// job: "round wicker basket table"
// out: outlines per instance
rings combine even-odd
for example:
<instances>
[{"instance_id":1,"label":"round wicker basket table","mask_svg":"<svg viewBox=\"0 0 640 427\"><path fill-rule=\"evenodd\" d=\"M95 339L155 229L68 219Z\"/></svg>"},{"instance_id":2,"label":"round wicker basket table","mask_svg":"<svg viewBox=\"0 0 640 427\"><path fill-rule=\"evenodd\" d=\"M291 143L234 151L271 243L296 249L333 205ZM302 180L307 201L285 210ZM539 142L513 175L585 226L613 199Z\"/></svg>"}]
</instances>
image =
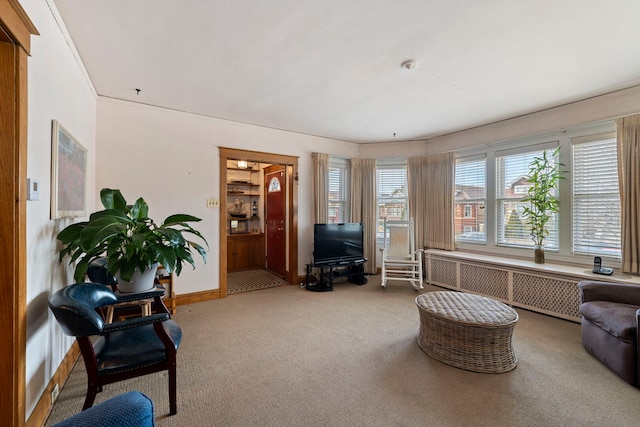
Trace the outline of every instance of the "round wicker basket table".
<instances>
[{"instance_id":1,"label":"round wicker basket table","mask_svg":"<svg viewBox=\"0 0 640 427\"><path fill-rule=\"evenodd\" d=\"M502 373L516 368L517 360L512 344L513 330L518 319L518 314L514 309L503 303L489 298L473 294L450 291L437 291L420 294L415 300L420 316L420 329L417 341L421 349L430 356L449 365L466 370L485 373Z\"/></svg>"}]
</instances>

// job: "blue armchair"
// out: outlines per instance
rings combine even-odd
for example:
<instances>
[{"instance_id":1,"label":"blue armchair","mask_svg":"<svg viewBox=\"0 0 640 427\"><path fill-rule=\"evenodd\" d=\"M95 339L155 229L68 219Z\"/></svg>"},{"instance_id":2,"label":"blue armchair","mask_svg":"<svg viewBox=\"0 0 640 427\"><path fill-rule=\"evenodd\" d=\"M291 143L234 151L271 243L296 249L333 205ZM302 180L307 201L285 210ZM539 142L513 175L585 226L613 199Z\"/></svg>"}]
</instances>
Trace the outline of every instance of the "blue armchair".
<instances>
[{"instance_id":1,"label":"blue armchair","mask_svg":"<svg viewBox=\"0 0 640 427\"><path fill-rule=\"evenodd\" d=\"M81 412L52 426L55 427L93 427L97 426L106 427L155 427L155 423L153 403L148 397L137 391L132 391L117 396Z\"/></svg>"}]
</instances>

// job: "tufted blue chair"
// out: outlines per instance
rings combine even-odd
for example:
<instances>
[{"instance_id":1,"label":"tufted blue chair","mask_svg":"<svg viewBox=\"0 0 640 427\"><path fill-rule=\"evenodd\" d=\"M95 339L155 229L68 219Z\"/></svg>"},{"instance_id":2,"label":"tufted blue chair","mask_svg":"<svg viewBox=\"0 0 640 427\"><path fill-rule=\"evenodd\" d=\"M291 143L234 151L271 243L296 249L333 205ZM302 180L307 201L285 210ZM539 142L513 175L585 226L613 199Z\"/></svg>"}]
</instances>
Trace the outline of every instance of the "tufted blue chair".
<instances>
[{"instance_id":1,"label":"tufted blue chair","mask_svg":"<svg viewBox=\"0 0 640 427\"><path fill-rule=\"evenodd\" d=\"M81 412L54 425L53 427L90 427L94 426L107 427L155 427L155 423L153 403L148 397L137 391L131 391L112 398L88 409Z\"/></svg>"},{"instance_id":2,"label":"tufted blue chair","mask_svg":"<svg viewBox=\"0 0 640 427\"><path fill-rule=\"evenodd\" d=\"M68 286L52 294L49 300L49 306L65 334L76 337L84 360L88 378L88 387L83 409L91 407L97 394L104 385L156 372L167 370L169 379L169 399L171 416L177 412L176 381L176 354L182 338L182 332L179 326L171 320L167 310L144 317L136 317L107 325L95 309L119 302L118 298L111 289L103 285L90 283L80 283ZM164 307L159 295L154 295L156 307Z\"/></svg>"}]
</instances>

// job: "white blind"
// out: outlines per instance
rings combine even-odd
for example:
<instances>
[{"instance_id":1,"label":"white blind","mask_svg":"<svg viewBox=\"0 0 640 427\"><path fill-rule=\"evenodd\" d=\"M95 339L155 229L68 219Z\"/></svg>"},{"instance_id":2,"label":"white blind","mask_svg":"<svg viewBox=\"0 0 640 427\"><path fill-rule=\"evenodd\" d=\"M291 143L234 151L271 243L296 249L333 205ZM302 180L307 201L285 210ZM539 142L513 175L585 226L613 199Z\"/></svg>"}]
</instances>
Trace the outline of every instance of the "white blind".
<instances>
[{"instance_id":1,"label":"white blind","mask_svg":"<svg viewBox=\"0 0 640 427\"><path fill-rule=\"evenodd\" d=\"M384 219L386 217L390 220L408 220L408 209L407 186L406 161L405 162L385 165L384 162L379 162L377 168L377 190L378 212L378 232L380 238L383 235Z\"/></svg>"},{"instance_id":2,"label":"white blind","mask_svg":"<svg viewBox=\"0 0 640 427\"><path fill-rule=\"evenodd\" d=\"M349 174L349 164L347 162L332 158L329 162L329 170L328 177L329 183L328 210L328 223L345 223L349 217L348 206L348 192L349 184L348 180Z\"/></svg>"},{"instance_id":3,"label":"white blind","mask_svg":"<svg viewBox=\"0 0 640 427\"><path fill-rule=\"evenodd\" d=\"M454 215L455 237L457 241L486 242L485 225L486 176L486 156L478 157L460 158L456 160L455 179L455 208Z\"/></svg>"},{"instance_id":4,"label":"white blind","mask_svg":"<svg viewBox=\"0 0 640 427\"><path fill-rule=\"evenodd\" d=\"M580 254L591 254L612 256L617 257L621 256L620 209L617 163L617 152L615 135L603 135L590 141L573 140L573 252Z\"/></svg>"},{"instance_id":5,"label":"white blind","mask_svg":"<svg viewBox=\"0 0 640 427\"><path fill-rule=\"evenodd\" d=\"M543 150L535 150L521 153L500 155L496 156L496 187L497 243L503 245L528 247L534 245L530 235L530 228L523 217L524 203L519 200L526 196L530 184L527 182L530 165L534 157L542 156ZM544 247L551 249L558 249L558 227L557 214L551 214L551 218L547 225L550 234L544 239Z\"/></svg>"}]
</instances>

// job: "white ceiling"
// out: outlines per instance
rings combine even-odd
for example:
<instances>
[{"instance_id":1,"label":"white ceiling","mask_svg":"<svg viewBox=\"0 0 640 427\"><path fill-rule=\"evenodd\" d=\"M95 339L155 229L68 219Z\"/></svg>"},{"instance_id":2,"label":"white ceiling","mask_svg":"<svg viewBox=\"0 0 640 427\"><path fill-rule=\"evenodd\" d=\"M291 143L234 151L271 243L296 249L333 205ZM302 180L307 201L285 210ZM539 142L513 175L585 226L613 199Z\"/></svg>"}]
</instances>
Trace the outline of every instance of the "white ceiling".
<instances>
[{"instance_id":1,"label":"white ceiling","mask_svg":"<svg viewBox=\"0 0 640 427\"><path fill-rule=\"evenodd\" d=\"M640 1L636 0L311 0L54 0L99 95L173 109L218 118L359 143L425 139L513 117L640 84ZM402 68L400 64L410 58L418 63L412 71Z\"/></svg>"}]
</instances>

